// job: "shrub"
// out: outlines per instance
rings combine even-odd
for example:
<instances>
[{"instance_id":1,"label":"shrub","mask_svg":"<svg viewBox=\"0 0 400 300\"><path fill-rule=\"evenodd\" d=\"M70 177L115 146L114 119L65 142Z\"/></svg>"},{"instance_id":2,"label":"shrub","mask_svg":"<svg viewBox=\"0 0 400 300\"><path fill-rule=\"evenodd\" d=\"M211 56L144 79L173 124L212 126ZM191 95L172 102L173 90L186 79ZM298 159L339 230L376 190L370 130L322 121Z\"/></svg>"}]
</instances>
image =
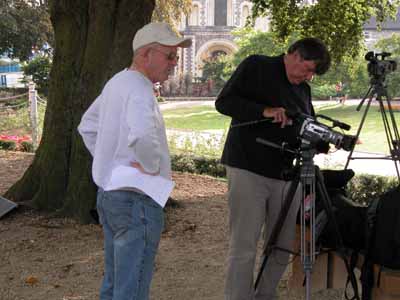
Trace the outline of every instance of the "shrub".
<instances>
[{"instance_id":1,"label":"shrub","mask_svg":"<svg viewBox=\"0 0 400 300\"><path fill-rule=\"evenodd\" d=\"M348 197L353 201L359 204L364 205L368 205L370 202L380 198L385 192L399 184L397 178L393 177L389 177L374 175L361 174L354 177L349 183L347 187Z\"/></svg>"},{"instance_id":2,"label":"shrub","mask_svg":"<svg viewBox=\"0 0 400 300\"><path fill-rule=\"evenodd\" d=\"M182 155L172 155L171 160L171 164L172 170L186 172L192 173L196 173L196 167L194 163L192 158L190 156Z\"/></svg>"},{"instance_id":3,"label":"shrub","mask_svg":"<svg viewBox=\"0 0 400 300\"><path fill-rule=\"evenodd\" d=\"M26 152L34 152L34 147L32 142L24 141L20 143L20 147L21 151Z\"/></svg>"},{"instance_id":4,"label":"shrub","mask_svg":"<svg viewBox=\"0 0 400 300\"><path fill-rule=\"evenodd\" d=\"M5 150L10 150L12 151L17 149L17 145L15 141L4 140L0 140L0 149Z\"/></svg>"},{"instance_id":5,"label":"shrub","mask_svg":"<svg viewBox=\"0 0 400 300\"><path fill-rule=\"evenodd\" d=\"M380 198L385 192L399 184L397 178L365 174L361 174L355 176L349 183L347 186L347 195L349 199L360 205L368 205L370 202ZM175 154L171 156L172 168L175 171L187 172L191 173L204 174L216 177L226 177L226 171L224 166L219 161L219 159L185 154Z\"/></svg>"},{"instance_id":6,"label":"shrub","mask_svg":"<svg viewBox=\"0 0 400 300\"><path fill-rule=\"evenodd\" d=\"M37 86L38 90L42 93L47 96L49 87L49 76L52 63L49 57L43 56L38 56L33 59L29 61L27 65L23 66L24 76L32 76L32 80L34 81Z\"/></svg>"},{"instance_id":7,"label":"shrub","mask_svg":"<svg viewBox=\"0 0 400 300\"><path fill-rule=\"evenodd\" d=\"M326 84L322 85L314 85L312 91L313 99L328 99L336 95L336 93L334 85Z\"/></svg>"},{"instance_id":8,"label":"shrub","mask_svg":"<svg viewBox=\"0 0 400 300\"><path fill-rule=\"evenodd\" d=\"M171 163L173 171L179 171L193 173L201 174L205 174L216 177L226 177L226 172L224 166L220 164L219 159L206 157L202 157L193 155L181 154L175 154L171 156Z\"/></svg>"}]
</instances>

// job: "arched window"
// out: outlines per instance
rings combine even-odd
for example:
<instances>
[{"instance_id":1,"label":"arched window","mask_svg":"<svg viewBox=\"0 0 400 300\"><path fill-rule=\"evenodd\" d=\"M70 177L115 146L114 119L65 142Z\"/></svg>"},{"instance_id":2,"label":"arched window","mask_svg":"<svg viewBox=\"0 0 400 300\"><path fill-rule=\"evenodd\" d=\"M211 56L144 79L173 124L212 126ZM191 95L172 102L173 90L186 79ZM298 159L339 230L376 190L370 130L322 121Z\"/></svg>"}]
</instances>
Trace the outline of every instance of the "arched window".
<instances>
[{"instance_id":1,"label":"arched window","mask_svg":"<svg viewBox=\"0 0 400 300\"><path fill-rule=\"evenodd\" d=\"M227 0L215 0L214 22L215 26L226 26L227 24Z\"/></svg>"},{"instance_id":2,"label":"arched window","mask_svg":"<svg viewBox=\"0 0 400 300\"><path fill-rule=\"evenodd\" d=\"M244 5L242 8L241 21L241 25L243 28L246 24L247 18L248 18L250 14L250 10L248 5Z\"/></svg>"},{"instance_id":3,"label":"arched window","mask_svg":"<svg viewBox=\"0 0 400 300\"><path fill-rule=\"evenodd\" d=\"M192 26L198 26L200 22L199 21L199 15L200 11L199 9L199 5L195 4L192 7L191 14L189 20L189 25Z\"/></svg>"}]
</instances>

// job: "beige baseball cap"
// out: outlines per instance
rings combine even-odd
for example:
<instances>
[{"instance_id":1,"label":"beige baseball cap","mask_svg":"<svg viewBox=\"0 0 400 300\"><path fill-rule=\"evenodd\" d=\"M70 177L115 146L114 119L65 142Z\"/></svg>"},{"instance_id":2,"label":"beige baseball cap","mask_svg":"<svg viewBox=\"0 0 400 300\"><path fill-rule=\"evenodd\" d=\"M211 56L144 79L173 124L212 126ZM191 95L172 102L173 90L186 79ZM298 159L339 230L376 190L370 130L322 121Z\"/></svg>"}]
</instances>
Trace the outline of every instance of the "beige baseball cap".
<instances>
[{"instance_id":1,"label":"beige baseball cap","mask_svg":"<svg viewBox=\"0 0 400 300\"><path fill-rule=\"evenodd\" d=\"M158 22L154 22L146 25L137 31L133 40L132 46L134 51L144 46L155 42L167 46L176 46L184 48L190 47L192 43L191 39L186 39L181 37L173 31L170 25L166 23Z\"/></svg>"}]
</instances>

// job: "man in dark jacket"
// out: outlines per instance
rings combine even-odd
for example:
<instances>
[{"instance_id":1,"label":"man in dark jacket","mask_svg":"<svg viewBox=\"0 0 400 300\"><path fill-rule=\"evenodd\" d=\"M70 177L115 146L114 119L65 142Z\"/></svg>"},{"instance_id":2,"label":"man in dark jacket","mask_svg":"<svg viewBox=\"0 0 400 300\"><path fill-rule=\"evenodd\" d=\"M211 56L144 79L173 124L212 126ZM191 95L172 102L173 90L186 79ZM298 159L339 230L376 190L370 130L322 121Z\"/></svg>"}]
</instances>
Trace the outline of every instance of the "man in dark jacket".
<instances>
[{"instance_id":1,"label":"man in dark jacket","mask_svg":"<svg viewBox=\"0 0 400 300\"><path fill-rule=\"evenodd\" d=\"M288 50L287 54L275 57L253 55L245 59L239 66L221 92L216 101L216 109L221 113L232 117L231 127L229 131L222 157L222 163L226 166L229 185L228 197L229 203L229 218L230 242L225 290L225 300L267 300L274 298L276 287L286 267L289 256L288 252L275 249L269 258L257 290L253 290L253 277L257 245L264 224L264 239L267 241L291 183L284 174L293 167L293 157L282 151L256 142L257 137L280 145L284 142L294 144L298 133L285 112L298 112L313 115L310 86L306 83L316 74L324 74L330 66L330 56L325 46L320 40L313 38L305 38L294 43ZM300 190L298 189L277 242L277 248L291 249L294 241L296 217L300 202Z\"/></svg>"}]
</instances>

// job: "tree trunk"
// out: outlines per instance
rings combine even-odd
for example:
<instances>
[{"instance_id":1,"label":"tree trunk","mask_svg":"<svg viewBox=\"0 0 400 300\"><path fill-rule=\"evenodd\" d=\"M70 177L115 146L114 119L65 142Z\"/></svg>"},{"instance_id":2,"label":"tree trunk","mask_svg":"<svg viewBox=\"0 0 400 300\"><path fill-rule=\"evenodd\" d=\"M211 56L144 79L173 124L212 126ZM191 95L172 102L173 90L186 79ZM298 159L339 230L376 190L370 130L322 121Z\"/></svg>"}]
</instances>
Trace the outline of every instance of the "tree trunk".
<instances>
[{"instance_id":1,"label":"tree trunk","mask_svg":"<svg viewBox=\"0 0 400 300\"><path fill-rule=\"evenodd\" d=\"M50 76L51 82L42 138L34 159L24 176L7 191L6 197L15 201L31 201L32 205L39 209L56 212L63 216L71 216L83 222L90 221L89 210L95 206L96 188L92 180L91 171L92 158L84 146L77 129L82 115L100 92L106 81L114 74L130 64L132 57L132 40L136 31L150 20L155 4L155 0L52 0L50 4L51 18L55 34L55 51L52 70Z\"/></svg>"}]
</instances>

